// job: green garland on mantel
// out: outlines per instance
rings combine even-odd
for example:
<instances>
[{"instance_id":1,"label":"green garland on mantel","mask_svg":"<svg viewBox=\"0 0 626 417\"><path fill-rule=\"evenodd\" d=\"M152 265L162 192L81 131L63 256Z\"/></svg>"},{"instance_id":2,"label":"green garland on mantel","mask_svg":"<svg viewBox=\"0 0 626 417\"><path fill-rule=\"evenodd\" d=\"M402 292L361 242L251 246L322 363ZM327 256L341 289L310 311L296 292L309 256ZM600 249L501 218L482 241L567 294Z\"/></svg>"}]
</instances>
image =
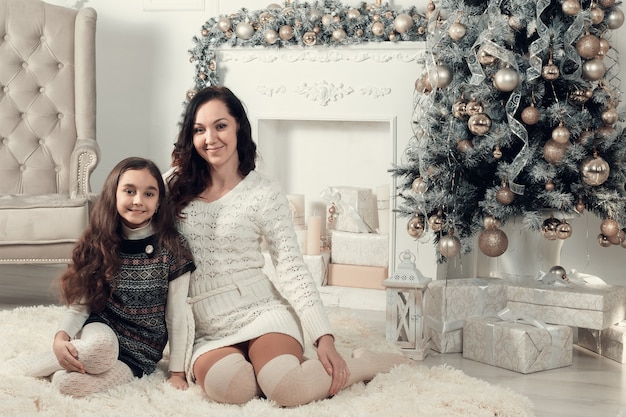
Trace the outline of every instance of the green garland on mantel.
<instances>
[{"instance_id":1,"label":"green garland on mantel","mask_svg":"<svg viewBox=\"0 0 626 417\"><path fill-rule=\"evenodd\" d=\"M356 7L348 6L333 0L297 3L286 0L284 6L272 3L265 9L250 11L244 8L234 13L211 18L201 26L201 36L194 36L195 47L190 50L190 62L195 63L196 70L194 87L188 91L187 98L193 96L195 92L209 85L218 85L216 48L224 45L246 47L256 47L260 46L268 48L299 47L307 48L323 46L328 47L344 46L369 42L425 41L427 36L429 21L435 8L433 3L429 1L426 13L420 13L413 7L397 11L387 3L383 4L377 0L374 4L361 3Z\"/></svg>"}]
</instances>

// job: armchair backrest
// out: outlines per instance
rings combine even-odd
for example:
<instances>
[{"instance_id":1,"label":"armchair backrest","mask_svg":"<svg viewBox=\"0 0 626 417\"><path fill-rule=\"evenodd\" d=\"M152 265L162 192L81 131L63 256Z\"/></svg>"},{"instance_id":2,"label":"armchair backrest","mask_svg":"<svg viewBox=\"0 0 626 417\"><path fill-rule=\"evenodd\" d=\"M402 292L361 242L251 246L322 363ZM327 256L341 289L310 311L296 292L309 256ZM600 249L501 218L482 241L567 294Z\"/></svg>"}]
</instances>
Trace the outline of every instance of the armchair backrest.
<instances>
[{"instance_id":1,"label":"armchair backrest","mask_svg":"<svg viewBox=\"0 0 626 417\"><path fill-rule=\"evenodd\" d=\"M97 161L96 120L95 36L96 12L91 7L77 10L45 3L39 0L0 0L0 194L27 195L54 194L69 194L73 196L87 196L90 192L88 173L95 168ZM82 152L83 144L90 152Z\"/></svg>"}]
</instances>

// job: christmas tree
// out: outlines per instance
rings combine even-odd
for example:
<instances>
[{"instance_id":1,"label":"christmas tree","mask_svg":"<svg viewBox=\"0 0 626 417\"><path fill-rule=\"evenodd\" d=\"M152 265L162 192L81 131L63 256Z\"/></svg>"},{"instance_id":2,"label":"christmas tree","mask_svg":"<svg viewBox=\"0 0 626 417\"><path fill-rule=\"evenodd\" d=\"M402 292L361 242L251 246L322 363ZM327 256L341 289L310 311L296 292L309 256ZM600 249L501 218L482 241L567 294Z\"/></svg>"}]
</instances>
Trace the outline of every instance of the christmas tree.
<instances>
[{"instance_id":1,"label":"christmas tree","mask_svg":"<svg viewBox=\"0 0 626 417\"><path fill-rule=\"evenodd\" d=\"M550 213L576 214L588 210L602 219L598 240L601 245L626 245L622 227L626 226L626 134L623 115L618 110L620 95L616 52L610 45L611 31L623 25L624 15L614 0L509 0L471 1L443 0L435 5L431 2L423 73L416 82L415 134L406 149L404 160L391 171L398 178L400 201L397 211L408 219L407 230L412 237L419 238L426 229L433 231L440 261L472 250L473 237L477 235L479 249L488 256L497 257L506 251L509 239L499 226L514 218L521 218L525 228L542 234L547 239L565 239L572 235L571 225Z\"/></svg>"}]
</instances>

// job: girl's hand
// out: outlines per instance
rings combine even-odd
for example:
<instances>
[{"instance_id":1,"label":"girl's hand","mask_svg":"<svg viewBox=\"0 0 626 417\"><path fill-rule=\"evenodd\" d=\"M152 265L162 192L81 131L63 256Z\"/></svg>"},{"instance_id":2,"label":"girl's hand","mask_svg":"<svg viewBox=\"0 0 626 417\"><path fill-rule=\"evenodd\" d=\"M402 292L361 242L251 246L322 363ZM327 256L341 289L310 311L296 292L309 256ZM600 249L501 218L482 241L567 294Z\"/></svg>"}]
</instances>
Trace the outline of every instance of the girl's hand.
<instances>
[{"instance_id":1,"label":"girl's hand","mask_svg":"<svg viewBox=\"0 0 626 417\"><path fill-rule=\"evenodd\" d=\"M84 366L78 359L78 352L75 347L70 341L69 335L63 331L59 331L55 336L53 343L53 351L61 367L70 372L76 372L85 373Z\"/></svg>"},{"instance_id":2,"label":"girl's hand","mask_svg":"<svg viewBox=\"0 0 626 417\"><path fill-rule=\"evenodd\" d=\"M170 372L170 376L167 381L170 384L174 387L178 389L184 390L188 388L188 384L186 380L185 373L183 372Z\"/></svg>"},{"instance_id":3,"label":"girl's hand","mask_svg":"<svg viewBox=\"0 0 626 417\"><path fill-rule=\"evenodd\" d=\"M347 385L350 376L350 372L345 361L337 351L334 344L334 338L330 335L324 335L318 339L317 348L318 358L322 363L328 374L332 376L332 383L329 391L329 395L332 396L336 394Z\"/></svg>"}]
</instances>

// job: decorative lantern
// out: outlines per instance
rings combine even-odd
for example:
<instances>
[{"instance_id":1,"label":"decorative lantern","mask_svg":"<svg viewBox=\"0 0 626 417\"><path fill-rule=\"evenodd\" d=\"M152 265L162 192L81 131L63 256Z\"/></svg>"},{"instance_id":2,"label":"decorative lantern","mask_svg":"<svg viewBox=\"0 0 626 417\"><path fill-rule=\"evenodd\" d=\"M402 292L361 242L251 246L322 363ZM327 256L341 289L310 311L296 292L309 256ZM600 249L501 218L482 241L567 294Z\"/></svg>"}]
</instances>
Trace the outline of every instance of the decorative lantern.
<instances>
[{"instance_id":1,"label":"decorative lantern","mask_svg":"<svg viewBox=\"0 0 626 417\"><path fill-rule=\"evenodd\" d=\"M415 257L408 249L400 254L401 262L398 266L396 272L382 283L386 288L386 334L387 340L394 342L413 360L422 360L427 356L430 349L430 339L425 335L424 316L424 301L425 291L431 279L423 276L414 263Z\"/></svg>"}]
</instances>

